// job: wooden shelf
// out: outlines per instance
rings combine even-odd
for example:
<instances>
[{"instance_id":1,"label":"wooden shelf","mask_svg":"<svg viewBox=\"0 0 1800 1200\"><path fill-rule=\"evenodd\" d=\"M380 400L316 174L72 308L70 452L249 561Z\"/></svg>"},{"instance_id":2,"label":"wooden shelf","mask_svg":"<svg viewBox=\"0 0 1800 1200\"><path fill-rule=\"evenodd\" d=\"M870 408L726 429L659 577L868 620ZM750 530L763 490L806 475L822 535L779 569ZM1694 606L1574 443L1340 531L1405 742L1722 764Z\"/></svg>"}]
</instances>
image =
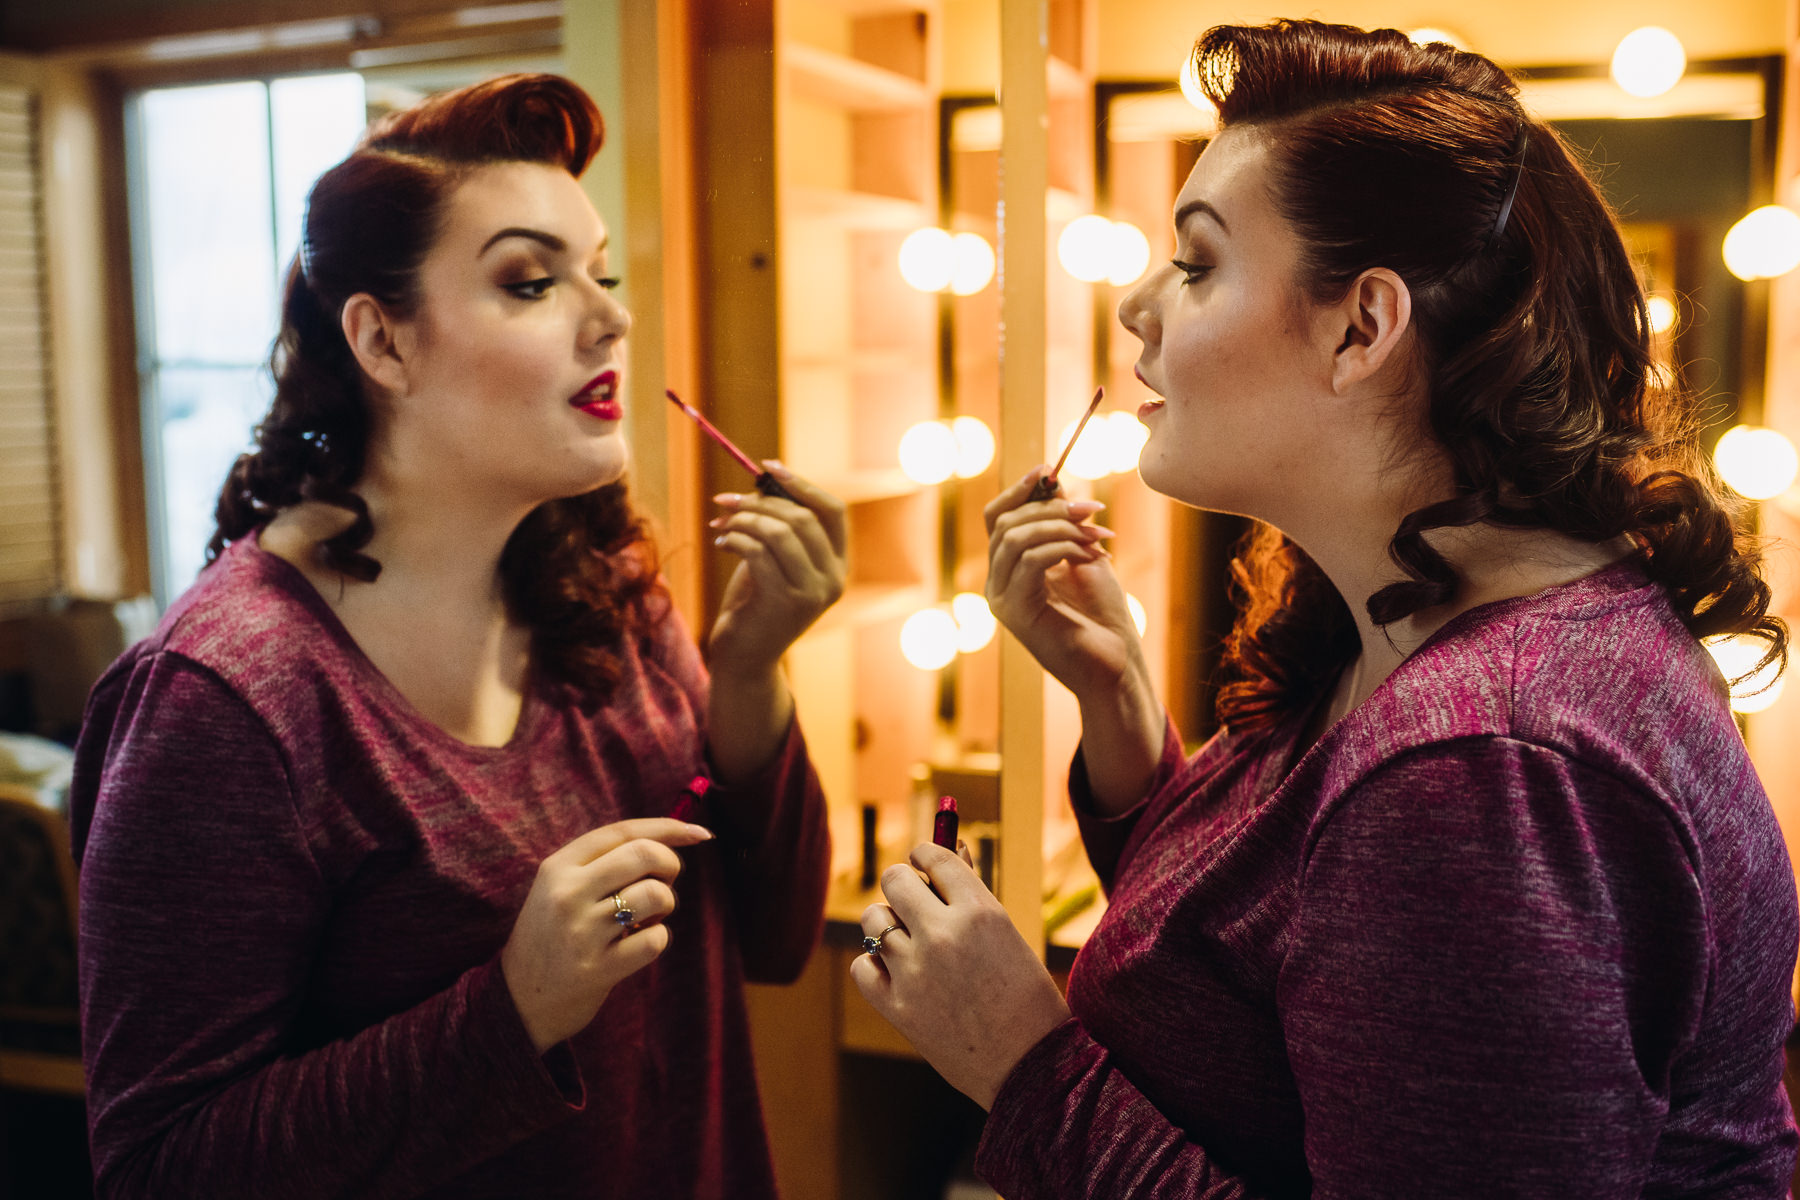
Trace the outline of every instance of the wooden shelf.
<instances>
[{"instance_id":1,"label":"wooden shelf","mask_svg":"<svg viewBox=\"0 0 1800 1200\"><path fill-rule=\"evenodd\" d=\"M860 60L803 43L784 43L781 54L794 94L853 112L926 111L934 107L934 98L925 83Z\"/></svg>"},{"instance_id":2,"label":"wooden shelf","mask_svg":"<svg viewBox=\"0 0 1800 1200\"><path fill-rule=\"evenodd\" d=\"M849 229L898 231L911 229L932 223L923 202L898 197L844 190L795 186L785 189L784 216L790 219L827 221Z\"/></svg>"},{"instance_id":3,"label":"wooden shelf","mask_svg":"<svg viewBox=\"0 0 1800 1200\"><path fill-rule=\"evenodd\" d=\"M1047 57L1048 92L1052 98L1085 97L1089 90L1089 84L1078 67L1053 54Z\"/></svg>"}]
</instances>

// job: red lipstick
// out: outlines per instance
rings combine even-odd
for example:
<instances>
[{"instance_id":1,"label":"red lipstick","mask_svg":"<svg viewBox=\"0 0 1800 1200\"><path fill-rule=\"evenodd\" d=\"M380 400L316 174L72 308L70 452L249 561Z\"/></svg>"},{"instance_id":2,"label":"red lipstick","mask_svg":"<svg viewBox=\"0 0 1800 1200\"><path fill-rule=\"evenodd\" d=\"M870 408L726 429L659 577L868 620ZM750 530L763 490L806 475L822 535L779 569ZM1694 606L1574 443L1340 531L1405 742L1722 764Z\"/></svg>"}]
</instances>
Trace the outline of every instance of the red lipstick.
<instances>
[{"instance_id":1,"label":"red lipstick","mask_svg":"<svg viewBox=\"0 0 1800 1200\"><path fill-rule=\"evenodd\" d=\"M726 450L754 477L754 486L762 494L798 502L775 478L771 473L763 469L695 408L685 402L671 389L665 389L665 396L677 407L696 422L705 433Z\"/></svg>"},{"instance_id":2,"label":"red lipstick","mask_svg":"<svg viewBox=\"0 0 1800 1200\"><path fill-rule=\"evenodd\" d=\"M933 843L954 852L956 848L959 817L956 798L946 795L940 797L938 811L934 820Z\"/></svg>"},{"instance_id":3,"label":"red lipstick","mask_svg":"<svg viewBox=\"0 0 1800 1200\"><path fill-rule=\"evenodd\" d=\"M616 370L610 368L600 373L568 400L570 405L600 420L617 421L622 418L622 408L617 399L618 376Z\"/></svg>"},{"instance_id":4,"label":"red lipstick","mask_svg":"<svg viewBox=\"0 0 1800 1200\"><path fill-rule=\"evenodd\" d=\"M1088 407L1053 467L1034 484L1029 500L1034 501L1044 501L1054 496L1060 491L1059 474L1086 425L1096 411L1104 396L1104 386L1097 388Z\"/></svg>"}]
</instances>

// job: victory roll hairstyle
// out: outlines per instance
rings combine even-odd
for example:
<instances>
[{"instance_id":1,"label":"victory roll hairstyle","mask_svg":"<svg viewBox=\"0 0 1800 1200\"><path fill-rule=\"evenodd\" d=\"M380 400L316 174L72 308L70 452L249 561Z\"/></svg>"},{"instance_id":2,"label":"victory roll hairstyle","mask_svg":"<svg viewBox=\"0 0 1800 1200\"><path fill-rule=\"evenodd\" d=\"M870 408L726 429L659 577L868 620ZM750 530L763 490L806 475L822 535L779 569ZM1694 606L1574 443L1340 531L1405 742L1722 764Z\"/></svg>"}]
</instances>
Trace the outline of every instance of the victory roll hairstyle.
<instances>
[{"instance_id":1,"label":"victory roll hairstyle","mask_svg":"<svg viewBox=\"0 0 1800 1200\"><path fill-rule=\"evenodd\" d=\"M1191 55L1202 89L1218 108L1221 127L1256 125L1268 130L1275 206L1300 239L1300 285L1320 301L1335 300L1367 268L1389 267L1409 286L1427 396L1426 427L1450 458L1455 494L1407 515L1391 538L1390 555L1407 576L1370 596L1367 612L1381 626L1453 599L1460 581L1451 565L1425 539L1428 531L1480 523L1553 530L1596 543L1627 535L1693 635L1749 633L1767 641L1767 661L1786 661L1786 626L1767 613L1770 597L1754 543L1734 526L1738 506L1697 448L1691 399L1654 369L1644 297L1613 213L1557 133L1521 109L1514 80L1488 59L1441 44L1418 45L1399 32L1284 19L1262 27L1221 26L1202 34ZM1314 700L1359 648L1357 630L1344 603L1316 564L1280 532L1263 526L1247 537L1232 568L1240 615L1226 645L1219 717L1238 729L1268 724Z\"/></svg>"},{"instance_id":2,"label":"victory roll hairstyle","mask_svg":"<svg viewBox=\"0 0 1800 1200\"><path fill-rule=\"evenodd\" d=\"M326 564L352 579L372 581L381 565L363 551L374 532L366 505L353 489L364 468L370 425L363 375L341 330L340 315L351 296L366 292L400 315L411 314L418 303L418 272L439 234L449 197L468 174L485 165L515 162L550 164L579 177L604 140L601 116L591 98L572 82L553 75L511 75L443 93L376 121L348 157L319 177L308 197L300 249L287 274L280 328L270 357L276 397L255 434L255 449L235 462L218 500L208 562L229 543L260 529L282 509L307 499L326 502L354 513L354 522L321 545ZM630 507L622 482L539 506L519 525L504 548L499 569L511 616L532 629L534 669L589 696L602 693L616 677L619 639L648 620L646 602L656 587L656 561L645 528Z\"/></svg>"}]
</instances>

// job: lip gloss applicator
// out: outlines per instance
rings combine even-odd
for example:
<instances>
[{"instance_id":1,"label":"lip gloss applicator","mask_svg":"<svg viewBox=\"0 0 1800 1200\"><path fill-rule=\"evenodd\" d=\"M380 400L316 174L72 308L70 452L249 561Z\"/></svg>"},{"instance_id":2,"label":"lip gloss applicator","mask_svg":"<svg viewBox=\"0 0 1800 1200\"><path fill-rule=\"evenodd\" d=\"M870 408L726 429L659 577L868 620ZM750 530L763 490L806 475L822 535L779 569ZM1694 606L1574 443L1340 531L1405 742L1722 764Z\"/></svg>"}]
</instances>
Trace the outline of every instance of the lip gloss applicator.
<instances>
[{"instance_id":1,"label":"lip gloss applicator","mask_svg":"<svg viewBox=\"0 0 1800 1200\"><path fill-rule=\"evenodd\" d=\"M1059 474L1086 425L1096 411L1104 396L1104 386L1097 388L1088 407L1052 469L1035 483L1029 498L1033 502L1046 500L1056 495L1060 490Z\"/></svg>"},{"instance_id":2,"label":"lip gloss applicator","mask_svg":"<svg viewBox=\"0 0 1800 1200\"><path fill-rule=\"evenodd\" d=\"M956 851L959 816L956 799L952 796L946 795L940 797L937 813L934 820L933 839L934 844L952 851Z\"/></svg>"},{"instance_id":3,"label":"lip gloss applicator","mask_svg":"<svg viewBox=\"0 0 1800 1200\"><path fill-rule=\"evenodd\" d=\"M735 458L754 478L754 485L757 491L767 496L783 498L798 503L800 502L780 484L771 473L762 468L696 409L684 401L671 389L665 389L665 395L671 402L697 423L702 430Z\"/></svg>"}]
</instances>

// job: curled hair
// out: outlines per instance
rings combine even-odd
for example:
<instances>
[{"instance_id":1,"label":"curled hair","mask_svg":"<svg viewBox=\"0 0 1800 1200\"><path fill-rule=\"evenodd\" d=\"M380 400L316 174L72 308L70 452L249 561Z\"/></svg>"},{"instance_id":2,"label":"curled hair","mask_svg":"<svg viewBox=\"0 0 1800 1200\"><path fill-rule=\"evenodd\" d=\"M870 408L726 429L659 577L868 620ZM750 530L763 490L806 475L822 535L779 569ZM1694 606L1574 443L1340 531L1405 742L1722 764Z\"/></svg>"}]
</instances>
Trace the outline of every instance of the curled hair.
<instances>
[{"instance_id":1,"label":"curled hair","mask_svg":"<svg viewBox=\"0 0 1800 1200\"><path fill-rule=\"evenodd\" d=\"M1691 399L1654 369L1644 297L1613 214L1562 139L1522 110L1514 81L1490 60L1442 44L1418 45L1399 32L1285 20L1261 27L1221 26L1201 35L1192 63L1224 126L1268 127L1274 203L1300 239L1300 285L1322 303L1336 300L1368 268L1391 268L1408 286L1427 400L1426 428L1448 454L1453 494L1406 515L1390 539L1389 554L1406 576L1368 597L1369 617L1384 626L1453 599L1461 583L1455 569L1425 538L1433 530L1483 524L1556 531L1597 544L1626 534L1695 637L1744 632L1766 640L1765 664L1786 659L1786 627L1771 614L1757 547L1735 522L1739 507L1697 449ZM1246 539L1232 570L1241 615L1227 643L1219 717L1238 728L1267 723L1315 699L1358 648L1354 620L1316 564L1280 533L1264 528Z\"/></svg>"},{"instance_id":2,"label":"curled hair","mask_svg":"<svg viewBox=\"0 0 1800 1200\"><path fill-rule=\"evenodd\" d=\"M321 175L309 194L299 251L287 274L280 325L270 360L276 396L255 434L255 448L237 459L219 495L208 562L229 543L257 531L281 510L304 500L322 501L353 513L349 526L320 545L330 568L365 583L378 577L380 564L363 551L374 531L366 504L354 490L364 468L370 425L364 378L341 329L342 308L351 297L365 292L402 317L417 311L419 269L441 230L446 206L457 184L482 165L511 162L543 163L581 175L604 139L601 117L591 98L573 83L552 75L512 75L444 93L375 122L347 158ZM649 620L648 598L656 589L656 558L643 524L630 507L622 482L583 495L546 502L528 515L507 541L500 560L501 587L511 616L531 629L534 668L581 693L598 696L617 678L617 645Z\"/></svg>"}]
</instances>

